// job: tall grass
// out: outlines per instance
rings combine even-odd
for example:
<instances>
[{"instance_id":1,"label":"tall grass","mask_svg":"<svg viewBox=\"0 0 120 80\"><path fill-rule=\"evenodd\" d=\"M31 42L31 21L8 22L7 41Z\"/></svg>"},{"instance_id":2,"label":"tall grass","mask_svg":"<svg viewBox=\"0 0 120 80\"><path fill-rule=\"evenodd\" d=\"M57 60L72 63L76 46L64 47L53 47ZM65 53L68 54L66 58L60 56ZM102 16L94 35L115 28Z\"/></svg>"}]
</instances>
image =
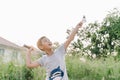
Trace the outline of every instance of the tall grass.
<instances>
[{"instance_id":1,"label":"tall grass","mask_svg":"<svg viewBox=\"0 0 120 80\"><path fill-rule=\"evenodd\" d=\"M70 80L120 80L120 61L115 61L113 57L111 57L104 59L103 58L99 59L89 60L86 58L86 62L79 61L81 60L77 57L75 55L74 57L72 56L70 57L65 58L68 60L66 60L67 64L67 69Z\"/></svg>"},{"instance_id":2,"label":"tall grass","mask_svg":"<svg viewBox=\"0 0 120 80\"><path fill-rule=\"evenodd\" d=\"M17 65L16 65L12 62L8 62L10 63L4 63L0 64L0 80L29 80L33 79L32 70L27 68L26 67L26 66L21 65L23 66Z\"/></svg>"},{"instance_id":3,"label":"tall grass","mask_svg":"<svg viewBox=\"0 0 120 80\"><path fill-rule=\"evenodd\" d=\"M67 70L69 78L69 80L120 80L120 61L118 61L114 60L114 57L110 57L105 59L104 58L91 60L86 58L85 57L86 61L87 62L84 62L80 60L80 56L66 56L66 60ZM45 80L45 70L43 68L39 67L34 69L29 69L25 67L27 66L23 65L17 65L17 66L12 62L6 63L0 62L0 80Z\"/></svg>"}]
</instances>

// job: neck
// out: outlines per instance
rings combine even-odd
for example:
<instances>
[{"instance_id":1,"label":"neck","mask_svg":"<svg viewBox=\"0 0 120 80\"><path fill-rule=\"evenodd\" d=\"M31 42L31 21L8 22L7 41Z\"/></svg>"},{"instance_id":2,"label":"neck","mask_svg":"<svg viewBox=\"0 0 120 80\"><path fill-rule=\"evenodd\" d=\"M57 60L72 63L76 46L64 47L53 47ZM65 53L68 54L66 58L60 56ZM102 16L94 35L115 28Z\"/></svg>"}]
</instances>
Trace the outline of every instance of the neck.
<instances>
[{"instance_id":1,"label":"neck","mask_svg":"<svg viewBox=\"0 0 120 80\"><path fill-rule=\"evenodd\" d=\"M51 49L49 50L44 51L47 53L48 57L49 56L53 54L53 50Z\"/></svg>"}]
</instances>

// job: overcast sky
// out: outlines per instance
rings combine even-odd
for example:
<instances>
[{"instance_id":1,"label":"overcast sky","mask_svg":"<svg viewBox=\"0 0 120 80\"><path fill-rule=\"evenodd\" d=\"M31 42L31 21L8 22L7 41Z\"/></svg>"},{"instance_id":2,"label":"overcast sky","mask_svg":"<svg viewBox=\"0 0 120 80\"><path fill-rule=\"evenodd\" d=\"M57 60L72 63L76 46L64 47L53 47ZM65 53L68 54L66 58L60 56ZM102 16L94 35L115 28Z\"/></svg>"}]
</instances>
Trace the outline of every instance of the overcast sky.
<instances>
[{"instance_id":1,"label":"overcast sky","mask_svg":"<svg viewBox=\"0 0 120 80\"><path fill-rule=\"evenodd\" d=\"M57 41L60 43L62 43L65 41L67 34L66 35L66 30L71 28L75 26L82 18L83 15L85 15L87 19L87 23L86 24L91 22L98 21L102 21L104 17L109 13L107 12L111 10L114 8L120 8L120 0L0 0L0 36L4 38L21 46L24 44L32 45L36 47L36 43L39 37L43 36L44 35L51 39L50 40L54 42Z\"/></svg>"}]
</instances>

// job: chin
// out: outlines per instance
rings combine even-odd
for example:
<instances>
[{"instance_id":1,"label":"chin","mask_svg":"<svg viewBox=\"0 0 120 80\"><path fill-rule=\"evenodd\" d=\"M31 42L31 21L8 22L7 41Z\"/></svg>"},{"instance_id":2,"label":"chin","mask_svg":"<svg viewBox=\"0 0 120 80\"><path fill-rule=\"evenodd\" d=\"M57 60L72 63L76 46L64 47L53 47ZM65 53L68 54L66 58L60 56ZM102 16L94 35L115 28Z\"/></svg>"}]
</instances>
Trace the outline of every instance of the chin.
<instances>
[{"instance_id":1,"label":"chin","mask_svg":"<svg viewBox=\"0 0 120 80\"><path fill-rule=\"evenodd\" d=\"M50 49L52 49L52 47L47 48Z\"/></svg>"}]
</instances>

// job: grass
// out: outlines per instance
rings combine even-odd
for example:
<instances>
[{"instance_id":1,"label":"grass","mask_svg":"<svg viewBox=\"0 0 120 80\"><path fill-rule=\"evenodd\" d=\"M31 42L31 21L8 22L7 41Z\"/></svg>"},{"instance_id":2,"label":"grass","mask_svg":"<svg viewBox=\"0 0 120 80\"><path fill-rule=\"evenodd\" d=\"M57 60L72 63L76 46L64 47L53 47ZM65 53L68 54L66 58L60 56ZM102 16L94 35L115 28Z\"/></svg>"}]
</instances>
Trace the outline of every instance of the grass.
<instances>
[{"instance_id":1,"label":"grass","mask_svg":"<svg viewBox=\"0 0 120 80\"><path fill-rule=\"evenodd\" d=\"M70 80L120 80L120 62L118 61L116 62L113 57L105 58L107 59L101 59L103 58L96 60L98 59L92 60L90 60L86 59L86 62L84 62L80 61L78 57L74 57L73 56L65 58L67 59L66 63L67 61L67 67L68 73Z\"/></svg>"},{"instance_id":2,"label":"grass","mask_svg":"<svg viewBox=\"0 0 120 80\"><path fill-rule=\"evenodd\" d=\"M67 70L69 78L69 80L120 80L120 61L118 61L114 60L114 57L110 57L105 59L104 58L98 59L94 59L92 60L85 58L86 60L86 62L84 62L80 60L80 56L66 56L66 60ZM8 64L0 62L0 80L45 80L45 70L43 68L39 67L34 69L30 69L26 68L26 66L25 65L21 66L14 66L16 65L12 62L6 63Z\"/></svg>"}]
</instances>

